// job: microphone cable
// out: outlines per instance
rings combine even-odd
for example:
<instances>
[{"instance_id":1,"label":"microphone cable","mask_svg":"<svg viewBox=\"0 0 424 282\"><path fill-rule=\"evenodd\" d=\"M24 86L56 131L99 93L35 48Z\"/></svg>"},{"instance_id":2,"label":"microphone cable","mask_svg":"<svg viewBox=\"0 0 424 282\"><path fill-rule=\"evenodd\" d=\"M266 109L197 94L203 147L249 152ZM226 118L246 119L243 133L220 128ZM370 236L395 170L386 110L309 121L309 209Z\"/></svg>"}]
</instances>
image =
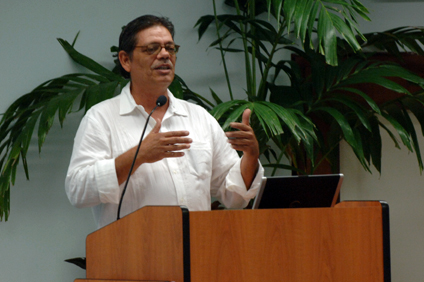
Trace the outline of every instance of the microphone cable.
<instances>
[{"instance_id":1,"label":"microphone cable","mask_svg":"<svg viewBox=\"0 0 424 282\"><path fill-rule=\"evenodd\" d=\"M154 111L159 107L160 107L166 104L167 100L166 96L160 95L162 96L159 96L156 102L156 105L147 118L145 124L139 143L128 175L124 188L122 192L119 204L117 214L117 220L121 219L120 218L120 213L123 200L127 187L130 178L134 167L139 150L146 130L149 120Z\"/></svg>"}]
</instances>

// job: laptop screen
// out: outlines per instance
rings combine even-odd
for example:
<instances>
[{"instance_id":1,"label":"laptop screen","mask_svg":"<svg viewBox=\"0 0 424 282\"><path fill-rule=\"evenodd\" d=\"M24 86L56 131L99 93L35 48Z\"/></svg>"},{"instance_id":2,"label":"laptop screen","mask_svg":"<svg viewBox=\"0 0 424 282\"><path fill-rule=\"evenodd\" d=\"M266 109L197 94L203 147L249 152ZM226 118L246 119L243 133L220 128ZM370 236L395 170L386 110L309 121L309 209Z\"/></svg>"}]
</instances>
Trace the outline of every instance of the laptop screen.
<instances>
[{"instance_id":1,"label":"laptop screen","mask_svg":"<svg viewBox=\"0 0 424 282\"><path fill-rule=\"evenodd\" d=\"M269 177L263 179L262 184L253 205L253 209L293 208L333 207L337 202L343 178L343 174L331 174L327 175L292 176Z\"/></svg>"}]
</instances>

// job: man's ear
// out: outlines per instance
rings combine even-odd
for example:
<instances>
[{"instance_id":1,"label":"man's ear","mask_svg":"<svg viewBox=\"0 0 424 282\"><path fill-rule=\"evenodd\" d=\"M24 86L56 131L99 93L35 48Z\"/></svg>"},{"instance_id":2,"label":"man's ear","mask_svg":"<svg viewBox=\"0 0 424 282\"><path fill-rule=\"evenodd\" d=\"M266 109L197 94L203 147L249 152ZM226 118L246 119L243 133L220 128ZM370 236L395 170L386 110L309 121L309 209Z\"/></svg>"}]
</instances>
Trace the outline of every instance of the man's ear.
<instances>
[{"instance_id":1,"label":"man's ear","mask_svg":"<svg viewBox=\"0 0 424 282\"><path fill-rule=\"evenodd\" d=\"M121 65L129 74L131 69L131 63L130 65L131 59L127 52L126 52L122 50L118 53L118 57Z\"/></svg>"}]
</instances>

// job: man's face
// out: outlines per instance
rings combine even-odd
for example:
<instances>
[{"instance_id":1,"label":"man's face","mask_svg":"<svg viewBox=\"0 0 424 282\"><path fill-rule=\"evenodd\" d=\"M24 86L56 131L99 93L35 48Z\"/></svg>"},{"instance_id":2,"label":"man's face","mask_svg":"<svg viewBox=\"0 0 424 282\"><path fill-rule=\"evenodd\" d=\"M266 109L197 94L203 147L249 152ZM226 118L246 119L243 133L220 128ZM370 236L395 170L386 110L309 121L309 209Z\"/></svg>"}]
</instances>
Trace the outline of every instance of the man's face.
<instances>
[{"instance_id":1,"label":"man's face","mask_svg":"<svg viewBox=\"0 0 424 282\"><path fill-rule=\"evenodd\" d=\"M127 64L128 69L126 69L131 75L132 83L135 83L141 86L148 86L153 87L157 86L164 87L168 87L173 80L175 71L176 55L171 55L162 47L158 54L149 54L144 51L143 53L144 48L140 48L136 47L133 51L132 57ZM174 43L170 33L164 26L154 26L140 31L137 35L138 40L136 46L145 46L153 43L157 43L163 46Z\"/></svg>"}]
</instances>

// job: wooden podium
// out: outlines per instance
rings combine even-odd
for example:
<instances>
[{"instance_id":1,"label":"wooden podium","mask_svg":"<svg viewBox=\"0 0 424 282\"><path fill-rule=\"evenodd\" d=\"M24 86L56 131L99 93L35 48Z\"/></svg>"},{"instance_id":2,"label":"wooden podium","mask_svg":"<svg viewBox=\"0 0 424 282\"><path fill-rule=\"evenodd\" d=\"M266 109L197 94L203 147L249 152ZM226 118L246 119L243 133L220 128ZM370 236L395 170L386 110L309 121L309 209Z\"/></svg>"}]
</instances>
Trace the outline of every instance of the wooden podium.
<instances>
[{"instance_id":1,"label":"wooden podium","mask_svg":"<svg viewBox=\"0 0 424 282\"><path fill-rule=\"evenodd\" d=\"M209 282L224 282L228 281L241 282L327 282L332 281L355 282L368 282L390 281L390 248L388 207L385 203L376 201L358 202L340 202L333 208L241 210L229 210L202 212L189 212L183 207L173 206L145 207L89 235L86 242L87 278L74 280L78 282L119 282L142 281Z\"/></svg>"}]
</instances>

